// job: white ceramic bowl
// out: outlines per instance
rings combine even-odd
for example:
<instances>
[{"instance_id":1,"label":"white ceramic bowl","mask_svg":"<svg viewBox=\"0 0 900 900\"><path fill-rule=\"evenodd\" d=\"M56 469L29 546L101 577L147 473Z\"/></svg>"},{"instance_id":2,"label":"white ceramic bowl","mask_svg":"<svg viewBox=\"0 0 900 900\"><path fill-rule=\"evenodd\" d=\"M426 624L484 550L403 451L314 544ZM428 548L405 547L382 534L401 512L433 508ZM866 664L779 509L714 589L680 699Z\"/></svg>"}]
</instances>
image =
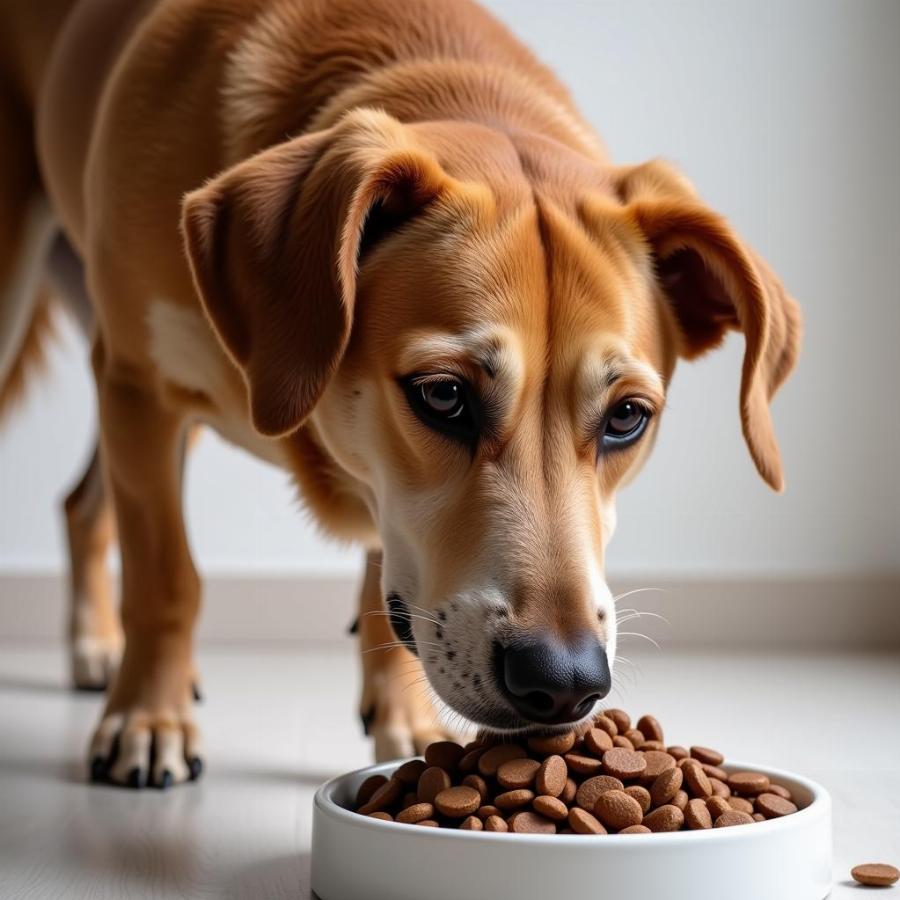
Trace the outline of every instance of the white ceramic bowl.
<instances>
[{"instance_id":1,"label":"white ceramic bowl","mask_svg":"<svg viewBox=\"0 0 900 900\"><path fill-rule=\"evenodd\" d=\"M543 900L565 896L614 900L823 900L831 890L831 800L822 786L794 774L740 763L724 767L729 771L763 771L792 791L801 811L788 817L747 826L666 834L591 837L503 834L430 828L386 822L361 816L348 809L362 780L375 773L391 774L398 763L389 763L340 776L319 788L314 799L311 879L313 891L320 900Z\"/></svg>"}]
</instances>

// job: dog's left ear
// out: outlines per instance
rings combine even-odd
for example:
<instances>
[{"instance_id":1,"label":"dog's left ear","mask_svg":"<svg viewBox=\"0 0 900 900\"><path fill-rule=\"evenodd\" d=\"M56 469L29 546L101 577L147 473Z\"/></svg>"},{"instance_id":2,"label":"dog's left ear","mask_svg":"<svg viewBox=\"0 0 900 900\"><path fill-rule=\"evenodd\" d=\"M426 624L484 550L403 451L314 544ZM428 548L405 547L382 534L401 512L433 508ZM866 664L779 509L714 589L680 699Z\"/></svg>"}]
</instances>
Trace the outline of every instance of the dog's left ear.
<instances>
[{"instance_id":1,"label":"dog's left ear","mask_svg":"<svg viewBox=\"0 0 900 900\"><path fill-rule=\"evenodd\" d=\"M766 263L737 235L723 217L706 206L679 172L662 162L656 161L617 171L617 186L628 217L636 224L651 247L660 286L667 295L681 329L681 355L691 359L719 345L728 330L742 330L746 341L740 393L740 411L744 437L760 475L776 492L783 489L782 465L769 410L769 401L795 365L800 346L801 324L799 308Z\"/></svg>"},{"instance_id":2,"label":"dog's left ear","mask_svg":"<svg viewBox=\"0 0 900 900\"><path fill-rule=\"evenodd\" d=\"M297 429L309 414L344 355L352 327L360 249L414 216L441 193L449 179L431 154L419 145L412 128L381 112L363 109L352 112L332 128L285 141L232 167L184 199L182 227L196 287L205 310L221 342L241 370L248 387L252 421L260 434L279 437Z\"/></svg>"}]
</instances>

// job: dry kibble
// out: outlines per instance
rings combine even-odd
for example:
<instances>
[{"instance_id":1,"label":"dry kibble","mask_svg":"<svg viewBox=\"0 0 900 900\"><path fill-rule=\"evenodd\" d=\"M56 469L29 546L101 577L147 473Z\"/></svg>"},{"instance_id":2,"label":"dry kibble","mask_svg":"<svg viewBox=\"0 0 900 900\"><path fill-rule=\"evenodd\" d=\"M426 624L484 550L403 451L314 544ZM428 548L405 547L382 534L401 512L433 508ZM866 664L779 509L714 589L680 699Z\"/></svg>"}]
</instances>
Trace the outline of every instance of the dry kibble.
<instances>
[{"instance_id":1,"label":"dry kibble","mask_svg":"<svg viewBox=\"0 0 900 900\"><path fill-rule=\"evenodd\" d=\"M645 814L650 810L652 803L651 793L645 787L638 785L634 785L625 788L625 793L637 800L642 809L642 813Z\"/></svg>"},{"instance_id":2,"label":"dry kibble","mask_svg":"<svg viewBox=\"0 0 900 900\"><path fill-rule=\"evenodd\" d=\"M399 765L391 776L372 775L360 783L353 807L359 814L385 822L479 832L588 835L638 834L719 828L756 823L793 814L799 809L788 789L758 772L730 772L722 767L723 755L706 747L665 746L662 726L653 716L643 715L634 726L626 712L614 708L597 715L586 728L530 737L520 743L497 743L488 736L464 745L446 739L427 746L423 759L412 759Z\"/></svg>"},{"instance_id":3,"label":"dry kibble","mask_svg":"<svg viewBox=\"0 0 900 900\"><path fill-rule=\"evenodd\" d=\"M769 778L764 774L752 772L738 772L727 777L727 784L734 793L745 796L756 796L767 792L770 785Z\"/></svg>"},{"instance_id":4,"label":"dry kibble","mask_svg":"<svg viewBox=\"0 0 900 900\"><path fill-rule=\"evenodd\" d=\"M771 793L763 793L756 798L755 809L767 819L777 818L798 812L798 808L793 802Z\"/></svg>"},{"instance_id":5,"label":"dry kibble","mask_svg":"<svg viewBox=\"0 0 900 900\"><path fill-rule=\"evenodd\" d=\"M643 734L645 739L662 742L664 739L662 727L658 721L652 716L648 715L644 715L637 721L637 729Z\"/></svg>"},{"instance_id":6,"label":"dry kibble","mask_svg":"<svg viewBox=\"0 0 900 900\"><path fill-rule=\"evenodd\" d=\"M425 763L429 766L442 768L447 771L455 769L466 752L462 746L452 741L439 741L431 743L426 749L424 755Z\"/></svg>"},{"instance_id":7,"label":"dry kibble","mask_svg":"<svg viewBox=\"0 0 900 900\"><path fill-rule=\"evenodd\" d=\"M536 774L535 781L536 789L540 794L558 798L564 791L568 777L568 770L564 758L559 755L550 755L540 765Z\"/></svg>"},{"instance_id":8,"label":"dry kibble","mask_svg":"<svg viewBox=\"0 0 900 900\"><path fill-rule=\"evenodd\" d=\"M631 751L620 748L615 748L605 752L603 756L603 767L604 773L623 780L635 778L642 775L648 765L644 755L636 751Z\"/></svg>"},{"instance_id":9,"label":"dry kibble","mask_svg":"<svg viewBox=\"0 0 900 900\"><path fill-rule=\"evenodd\" d=\"M566 732L560 734L545 736L535 736L528 739L527 744L529 749L540 756L561 755L568 752L574 747L576 740L575 732Z\"/></svg>"},{"instance_id":10,"label":"dry kibble","mask_svg":"<svg viewBox=\"0 0 900 900\"><path fill-rule=\"evenodd\" d=\"M900 880L900 870L889 864L865 864L857 866L851 870L851 876L861 885L869 886L888 887Z\"/></svg>"},{"instance_id":11,"label":"dry kibble","mask_svg":"<svg viewBox=\"0 0 900 900\"><path fill-rule=\"evenodd\" d=\"M528 753L518 744L501 744L488 749L479 757L477 769L482 776L495 776L499 766L510 760L527 757Z\"/></svg>"},{"instance_id":12,"label":"dry kibble","mask_svg":"<svg viewBox=\"0 0 900 900\"><path fill-rule=\"evenodd\" d=\"M692 746L690 749L690 756L702 763L715 766L720 766L724 761L724 756L716 750L700 746Z\"/></svg>"},{"instance_id":13,"label":"dry kibble","mask_svg":"<svg viewBox=\"0 0 900 900\"><path fill-rule=\"evenodd\" d=\"M423 820L430 819L434 816L434 806L430 803L418 803L408 807L397 814L396 819L397 822L408 824L415 824Z\"/></svg>"},{"instance_id":14,"label":"dry kibble","mask_svg":"<svg viewBox=\"0 0 900 900\"><path fill-rule=\"evenodd\" d=\"M570 810L568 814L568 822L574 832L578 834L599 835L604 835L608 833L605 828L594 815L583 809L577 807Z\"/></svg>"},{"instance_id":15,"label":"dry kibble","mask_svg":"<svg viewBox=\"0 0 900 900\"><path fill-rule=\"evenodd\" d=\"M681 810L673 805L664 805L655 810L644 817L642 824L653 832L670 832L679 830L684 823L684 816Z\"/></svg>"},{"instance_id":16,"label":"dry kibble","mask_svg":"<svg viewBox=\"0 0 900 900\"><path fill-rule=\"evenodd\" d=\"M568 814L568 806L556 797L545 795L535 796L532 806L535 812L553 821L561 821L566 819Z\"/></svg>"},{"instance_id":17,"label":"dry kibble","mask_svg":"<svg viewBox=\"0 0 900 900\"><path fill-rule=\"evenodd\" d=\"M516 833L555 834L556 830L556 826L554 822L537 813L529 811L522 811L514 814L509 821L509 826L510 830Z\"/></svg>"},{"instance_id":18,"label":"dry kibble","mask_svg":"<svg viewBox=\"0 0 900 900\"><path fill-rule=\"evenodd\" d=\"M643 812L638 801L623 791L614 790L605 792L598 797L593 812L606 828L616 831L642 823Z\"/></svg>"},{"instance_id":19,"label":"dry kibble","mask_svg":"<svg viewBox=\"0 0 900 900\"><path fill-rule=\"evenodd\" d=\"M705 802L699 798L689 801L684 811L685 824L689 830L705 830L713 827L713 821L712 816Z\"/></svg>"},{"instance_id":20,"label":"dry kibble","mask_svg":"<svg viewBox=\"0 0 900 900\"><path fill-rule=\"evenodd\" d=\"M615 790L621 791L625 788L622 780L606 775L602 775L587 779L578 787L574 798L577 805L585 810L592 811L600 795L608 791Z\"/></svg>"},{"instance_id":21,"label":"dry kibble","mask_svg":"<svg viewBox=\"0 0 900 900\"><path fill-rule=\"evenodd\" d=\"M534 782L541 765L538 761L527 758L508 760L498 767L496 777L500 786L510 790L530 787Z\"/></svg>"},{"instance_id":22,"label":"dry kibble","mask_svg":"<svg viewBox=\"0 0 900 900\"><path fill-rule=\"evenodd\" d=\"M658 775L653 782L650 789L650 799L654 807L664 805L670 802L681 788L684 776L683 771L675 766L673 761L672 767Z\"/></svg>"},{"instance_id":23,"label":"dry kibble","mask_svg":"<svg viewBox=\"0 0 900 900\"><path fill-rule=\"evenodd\" d=\"M481 796L477 790L469 786L461 785L455 787L451 787L443 790L436 795L434 805L441 814L452 818L463 818L475 813L481 804Z\"/></svg>"},{"instance_id":24,"label":"dry kibble","mask_svg":"<svg viewBox=\"0 0 900 900\"><path fill-rule=\"evenodd\" d=\"M734 809L730 809L715 819L714 828L730 827L749 824L753 824L753 819L751 815Z\"/></svg>"},{"instance_id":25,"label":"dry kibble","mask_svg":"<svg viewBox=\"0 0 900 900\"><path fill-rule=\"evenodd\" d=\"M417 789L417 795L420 802L428 802L433 803L438 793L450 787L452 783L450 777L447 772L442 769L435 767L430 767L423 772L419 779Z\"/></svg>"}]
</instances>

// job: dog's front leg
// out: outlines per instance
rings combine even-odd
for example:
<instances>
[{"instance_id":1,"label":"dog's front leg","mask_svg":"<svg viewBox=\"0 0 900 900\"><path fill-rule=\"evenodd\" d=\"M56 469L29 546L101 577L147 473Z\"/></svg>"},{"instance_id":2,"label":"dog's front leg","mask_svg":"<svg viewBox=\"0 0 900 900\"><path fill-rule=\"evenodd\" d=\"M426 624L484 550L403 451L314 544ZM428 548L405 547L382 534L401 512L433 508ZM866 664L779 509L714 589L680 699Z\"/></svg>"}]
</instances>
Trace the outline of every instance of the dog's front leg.
<instances>
[{"instance_id":1,"label":"dog's front leg","mask_svg":"<svg viewBox=\"0 0 900 900\"><path fill-rule=\"evenodd\" d=\"M376 761L382 761L419 754L432 741L445 739L449 736L438 724L436 711L430 699L428 683L418 658L398 642L389 622L381 590L381 552L370 552L367 557L365 573L360 596L358 627L363 678L360 712L365 730L373 739Z\"/></svg>"},{"instance_id":2,"label":"dog's front leg","mask_svg":"<svg viewBox=\"0 0 900 900\"><path fill-rule=\"evenodd\" d=\"M149 784L164 787L196 777L202 768L201 752L191 710L192 632L199 606L200 582L191 559L182 516L181 488L185 438L184 413L167 406L158 394L152 379L116 365L98 344L94 354L103 449L117 521L122 563L122 620L125 636L124 656L90 747L92 777L137 787Z\"/></svg>"}]
</instances>

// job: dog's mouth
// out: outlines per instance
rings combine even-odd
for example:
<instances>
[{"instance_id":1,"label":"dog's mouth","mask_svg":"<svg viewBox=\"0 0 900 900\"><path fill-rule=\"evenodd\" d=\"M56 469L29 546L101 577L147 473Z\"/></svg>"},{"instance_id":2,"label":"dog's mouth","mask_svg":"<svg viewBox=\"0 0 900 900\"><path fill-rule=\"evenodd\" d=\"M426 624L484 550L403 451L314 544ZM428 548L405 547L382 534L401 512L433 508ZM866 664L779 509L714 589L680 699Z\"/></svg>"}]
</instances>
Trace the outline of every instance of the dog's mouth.
<instances>
[{"instance_id":1,"label":"dog's mouth","mask_svg":"<svg viewBox=\"0 0 900 900\"><path fill-rule=\"evenodd\" d=\"M386 599L391 625L397 637L414 655L418 656L418 651L412 628L412 618L408 606L398 594L390 593Z\"/></svg>"}]
</instances>

